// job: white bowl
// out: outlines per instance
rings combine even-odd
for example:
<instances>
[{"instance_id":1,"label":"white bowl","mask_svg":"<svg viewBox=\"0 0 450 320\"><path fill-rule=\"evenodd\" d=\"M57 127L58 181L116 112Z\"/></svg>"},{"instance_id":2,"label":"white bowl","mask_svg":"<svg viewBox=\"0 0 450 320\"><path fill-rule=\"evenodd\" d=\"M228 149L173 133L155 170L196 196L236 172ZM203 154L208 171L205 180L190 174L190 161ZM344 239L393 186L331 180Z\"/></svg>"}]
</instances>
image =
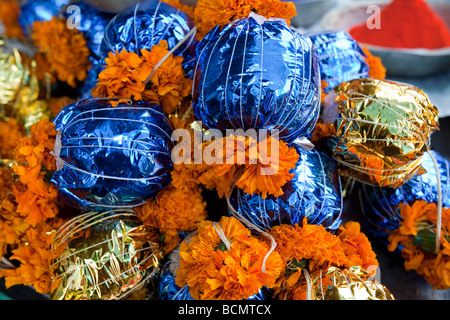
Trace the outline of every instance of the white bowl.
<instances>
[{"instance_id":1,"label":"white bowl","mask_svg":"<svg viewBox=\"0 0 450 320\"><path fill-rule=\"evenodd\" d=\"M388 76L401 77L418 77L429 76L447 70L450 66L450 47L439 49L427 49L423 48L411 49L401 49L375 46L359 42L361 47L367 47L372 54L381 58L383 65L387 68ZM348 31L354 26L364 23L371 14L366 12L369 5L377 5L382 8L392 1L379 0L377 1L358 1L358 3L350 4L336 8L330 11L322 17L321 22L322 27L326 30L343 30ZM450 3L437 0L428 0L429 4L438 12L450 28Z\"/></svg>"}]
</instances>

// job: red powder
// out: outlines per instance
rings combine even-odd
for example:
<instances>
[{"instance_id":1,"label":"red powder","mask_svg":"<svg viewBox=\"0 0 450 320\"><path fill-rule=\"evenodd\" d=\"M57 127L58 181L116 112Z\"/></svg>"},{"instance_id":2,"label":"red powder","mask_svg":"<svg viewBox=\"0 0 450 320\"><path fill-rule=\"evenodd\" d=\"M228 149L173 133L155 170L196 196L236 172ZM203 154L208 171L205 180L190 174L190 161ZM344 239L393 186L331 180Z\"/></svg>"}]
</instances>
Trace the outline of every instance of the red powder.
<instances>
[{"instance_id":1,"label":"red powder","mask_svg":"<svg viewBox=\"0 0 450 320\"><path fill-rule=\"evenodd\" d=\"M434 49L446 47L450 47L450 30L441 17L437 15L431 7L427 5L426 0L394 0L381 11L381 29L369 29L366 23L352 28L349 32L355 40L360 42L379 46L397 48L423 48Z\"/></svg>"}]
</instances>

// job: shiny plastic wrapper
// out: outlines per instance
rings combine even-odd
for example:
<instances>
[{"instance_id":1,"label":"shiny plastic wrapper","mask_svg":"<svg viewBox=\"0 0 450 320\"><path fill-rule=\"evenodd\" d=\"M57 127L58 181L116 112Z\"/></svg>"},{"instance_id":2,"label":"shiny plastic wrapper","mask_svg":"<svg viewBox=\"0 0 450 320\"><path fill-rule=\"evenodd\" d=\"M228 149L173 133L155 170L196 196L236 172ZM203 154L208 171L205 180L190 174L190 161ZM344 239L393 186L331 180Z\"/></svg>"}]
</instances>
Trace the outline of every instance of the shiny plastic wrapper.
<instances>
[{"instance_id":1,"label":"shiny plastic wrapper","mask_svg":"<svg viewBox=\"0 0 450 320\"><path fill-rule=\"evenodd\" d=\"M312 283L310 291L311 295L311 300L396 300L388 288L383 285L376 280L369 277L369 273L358 265L347 269L342 269L335 267L331 267L321 274L311 276ZM305 280L304 285L307 291L307 285Z\"/></svg>"},{"instance_id":2,"label":"shiny plastic wrapper","mask_svg":"<svg viewBox=\"0 0 450 320\"><path fill-rule=\"evenodd\" d=\"M106 12L99 10L85 2L85 0L78 1L74 1L71 4L72 7L68 7L64 12L64 16L68 21L69 23L73 23L78 31L82 32L89 48L96 59L100 59L100 48L106 27L111 19L115 16L115 14Z\"/></svg>"},{"instance_id":3,"label":"shiny plastic wrapper","mask_svg":"<svg viewBox=\"0 0 450 320\"><path fill-rule=\"evenodd\" d=\"M59 189L59 193L68 204L77 207L131 207L141 204L147 199L153 196L170 182L171 152L173 145L171 138L172 131L168 120L159 106L144 101L127 103L122 102L115 108L109 104L116 99L84 99L64 108L54 120L58 133L55 145L55 153L58 169L50 179Z\"/></svg>"},{"instance_id":4,"label":"shiny plastic wrapper","mask_svg":"<svg viewBox=\"0 0 450 320\"><path fill-rule=\"evenodd\" d=\"M31 37L33 23L37 21L50 21L54 16L58 16L63 13L66 7L70 2L70 0L26 0L21 2L21 13L19 17L19 22L25 34L29 37Z\"/></svg>"},{"instance_id":5,"label":"shiny plastic wrapper","mask_svg":"<svg viewBox=\"0 0 450 320\"><path fill-rule=\"evenodd\" d=\"M137 4L116 15L110 22L106 28L104 37L101 44L101 60L107 58L109 52L122 51L122 49L139 54L141 49L151 50L151 48L162 40L167 41L169 50L173 49L176 45L183 41L179 47L172 53L176 56L181 56L184 58L182 64L187 76L191 77L195 56L195 33L188 35L190 31L195 27L188 15L165 3L154 0Z\"/></svg>"},{"instance_id":6,"label":"shiny plastic wrapper","mask_svg":"<svg viewBox=\"0 0 450 320\"><path fill-rule=\"evenodd\" d=\"M0 116L3 118L13 117L19 121L27 128L42 118L50 118L51 113L47 101L40 99L41 88L35 72L36 62L32 57L34 53L33 49L26 44L15 39L0 38ZM49 92L52 88L43 88Z\"/></svg>"},{"instance_id":7,"label":"shiny plastic wrapper","mask_svg":"<svg viewBox=\"0 0 450 320\"><path fill-rule=\"evenodd\" d=\"M314 149L308 152L297 147L300 157L294 170L295 177L281 188L285 193L278 197L268 196L265 200L258 195L250 195L238 189L233 192L230 203L234 210L242 217L263 230L268 230L274 226L281 224L302 225L302 221L306 217L309 224L322 225L329 230L335 230L340 226L343 202L340 177L334 160L324 153Z\"/></svg>"},{"instance_id":8,"label":"shiny plastic wrapper","mask_svg":"<svg viewBox=\"0 0 450 320\"><path fill-rule=\"evenodd\" d=\"M91 63L91 67L87 73L87 76L81 87L79 89L79 97L82 99L94 98L92 94L92 90L97 84L99 75L105 68L103 61L94 57L95 56L91 56L90 59Z\"/></svg>"},{"instance_id":9,"label":"shiny plastic wrapper","mask_svg":"<svg viewBox=\"0 0 450 320\"><path fill-rule=\"evenodd\" d=\"M334 159L340 164L339 173L361 182L382 187L400 187L420 169L424 154L429 148L431 135L438 127L438 109L430 103L428 96L420 89L411 85L391 81L363 78L342 83L334 88L334 93L330 93L325 100L325 104L322 119L326 123L333 123L336 130L336 135L328 139L328 144L333 154Z\"/></svg>"},{"instance_id":10,"label":"shiny plastic wrapper","mask_svg":"<svg viewBox=\"0 0 450 320\"><path fill-rule=\"evenodd\" d=\"M146 293L146 284L155 280L162 255L157 233L147 230L137 218L132 210L116 210L102 213L91 212L76 217L68 221L58 230L52 245L52 253L57 257L52 261L53 275L53 284L55 288L49 297L53 300L103 300L132 299L136 294L140 299L153 294L152 292Z\"/></svg>"},{"instance_id":11,"label":"shiny plastic wrapper","mask_svg":"<svg viewBox=\"0 0 450 320\"><path fill-rule=\"evenodd\" d=\"M285 20L267 19L252 13L249 17L229 24L221 30L217 27L208 33L197 45L197 61L194 76L194 108L196 116L207 127L221 130L232 129L257 129L278 130L282 139L289 142L299 137L310 137L318 120L320 108L320 96L321 90L319 69L316 55L311 40L288 27Z\"/></svg>"},{"instance_id":12,"label":"shiny plastic wrapper","mask_svg":"<svg viewBox=\"0 0 450 320\"><path fill-rule=\"evenodd\" d=\"M336 86L343 82L361 78L365 78L369 76L369 66L365 60L366 55L357 43L348 32L342 31L327 32L309 35L314 45L318 57L321 80L325 81L328 85L323 92L329 92Z\"/></svg>"},{"instance_id":13,"label":"shiny plastic wrapper","mask_svg":"<svg viewBox=\"0 0 450 320\"><path fill-rule=\"evenodd\" d=\"M438 181L437 174L431 154L436 160L439 169L438 173L441 184L442 200L442 204L443 208L450 208L450 162L436 151L430 150L424 154L423 159L422 166L427 173L417 174L402 186L398 188L383 188L366 185L362 185L359 190L360 196L360 203L364 217L364 221L366 225L369 234L382 243L389 244L387 238L393 231L399 227L402 220L398 207L398 203L407 203L411 205L418 200L423 200L429 203L437 203L439 194L438 191Z\"/></svg>"}]
</instances>

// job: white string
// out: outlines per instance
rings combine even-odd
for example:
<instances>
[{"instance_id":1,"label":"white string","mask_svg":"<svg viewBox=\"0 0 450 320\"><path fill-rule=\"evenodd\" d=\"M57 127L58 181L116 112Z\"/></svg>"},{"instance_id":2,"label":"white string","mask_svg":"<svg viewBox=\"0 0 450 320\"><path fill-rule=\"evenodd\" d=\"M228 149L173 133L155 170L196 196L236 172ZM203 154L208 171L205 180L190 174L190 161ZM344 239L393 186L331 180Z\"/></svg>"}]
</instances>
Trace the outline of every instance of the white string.
<instances>
[{"instance_id":1,"label":"white string","mask_svg":"<svg viewBox=\"0 0 450 320\"><path fill-rule=\"evenodd\" d=\"M213 224L215 229L221 240L225 245L228 251L229 250L231 249L231 245L229 241L226 237L222 228L219 223L215 222Z\"/></svg>"},{"instance_id":2,"label":"white string","mask_svg":"<svg viewBox=\"0 0 450 320\"><path fill-rule=\"evenodd\" d=\"M188 32L185 37L176 44L161 60L160 59L156 65L155 65L150 74L144 82L145 85L149 82L156 71L173 53L173 52L181 46L187 39L195 34L197 30L196 26Z\"/></svg>"},{"instance_id":3,"label":"white string","mask_svg":"<svg viewBox=\"0 0 450 320\"><path fill-rule=\"evenodd\" d=\"M253 230L260 234L261 234L270 239L271 243L271 246L265 257L264 257L261 269L263 273L266 273L266 269L265 265L267 260L270 255L275 249L277 245L275 240L271 235L264 231L255 224L248 220L244 218L235 210L231 204L230 199L228 196L226 200L227 201L228 207L234 217L238 219L240 221L251 230Z\"/></svg>"},{"instance_id":4,"label":"white string","mask_svg":"<svg viewBox=\"0 0 450 320\"><path fill-rule=\"evenodd\" d=\"M440 250L441 241L440 236L441 238L442 216L442 202L443 200L441 186L441 182L439 168L437 161L433 154L430 152L428 152L433 162L435 168L437 181L438 195L437 214L436 235L436 239L435 246L436 244L435 253L438 254Z\"/></svg>"},{"instance_id":5,"label":"white string","mask_svg":"<svg viewBox=\"0 0 450 320\"><path fill-rule=\"evenodd\" d=\"M306 269L304 266L303 271L306 281L307 285L306 292L306 300L312 300L312 281L311 277L309 273Z\"/></svg>"}]
</instances>

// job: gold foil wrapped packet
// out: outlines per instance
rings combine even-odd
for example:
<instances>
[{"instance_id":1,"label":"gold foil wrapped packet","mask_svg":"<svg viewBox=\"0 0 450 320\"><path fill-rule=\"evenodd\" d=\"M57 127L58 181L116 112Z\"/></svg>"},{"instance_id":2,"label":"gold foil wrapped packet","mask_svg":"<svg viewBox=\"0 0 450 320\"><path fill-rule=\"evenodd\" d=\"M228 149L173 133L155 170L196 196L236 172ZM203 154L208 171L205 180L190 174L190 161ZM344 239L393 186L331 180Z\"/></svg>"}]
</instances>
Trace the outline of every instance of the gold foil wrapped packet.
<instances>
[{"instance_id":1,"label":"gold foil wrapped packet","mask_svg":"<svg viewBox=\"0 0 450 320\"><path fill-rule=\"evenodd\" d=\"M310 288L305 280L305 290L310 291L305 295L311 300L396 300L389 289L374 279L370 277L368 272L359 266L355 266L347 269L341 269L337 267L330 267L324 272L310 276Z\"/></svg>"},{"instance_id":2,"label":"gold foil wrapped packet","mask_svg":"<svg viewBox=\"0 0 450 320\"><path fill-rule=\"evenodd\" d=\"M36 75L36 62L33 58L34 52L29 46L15 39L0 38L0 114L2 118L14 118L20 121L27 128L42 118L49 118L51 114L47 99L50 95L50 85L43 88ZM40 89L44 90L43 94Z\"/></svg>"},{"instance_id":3,"label":"gold foil wrapped packet","mask_svg":"<svg viewBox=\"0 0 450 320\"><path fill-rule=\"evenodd\" d=\"M51 300L98 300L135 299L136 294L141 300L142 297L151 298L153 292L147 292L150 283L155 282L159 271L159 262L163 257L160 246L158 234L153 230L147 229L137 218L132 210L123 209L100 213L92 212L78 216L70 220L59 229L51 248L55 256L52 266L53 278Z\"/></svg>"},{"instance_id":4,"label":"gold foil wrapped packet","mask_svg":"<svg viewBox=\"0 0 450 320\"><path fill-rule=\"evenodd\" d=\"M337 133L328 141L333 152L333 156L340 165L340 174L368 184L384 187L399 187L420 170L423 159L423 155L429 148L430 136L438 127L438 110L429 100L428 96L420 89L411 85L390 81L365 78L345 82L335 87L333 92L325 99L325 105L322 119L324 123L333 123Z\"/></svg>"}]
</instances>

